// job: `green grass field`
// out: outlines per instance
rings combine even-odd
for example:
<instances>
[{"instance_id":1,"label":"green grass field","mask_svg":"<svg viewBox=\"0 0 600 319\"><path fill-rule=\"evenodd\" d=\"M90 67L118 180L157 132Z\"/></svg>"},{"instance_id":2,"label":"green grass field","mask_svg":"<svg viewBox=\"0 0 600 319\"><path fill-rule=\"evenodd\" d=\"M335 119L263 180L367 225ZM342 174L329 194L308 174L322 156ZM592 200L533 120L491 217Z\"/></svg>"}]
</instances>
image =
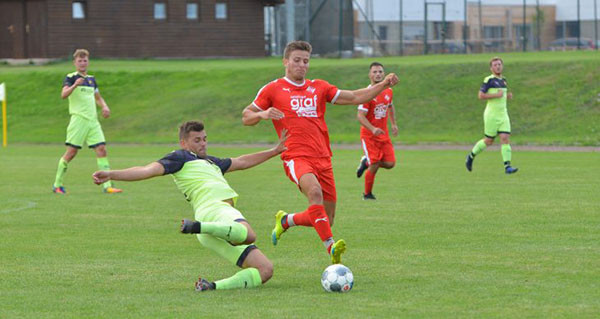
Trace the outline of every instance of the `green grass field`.
<instances>
[{"instance_id":1,"label":"green grass field","mask_svg":"<svg viewBox=\"0 0 600 319\"><path fill-rule=\"evenodd\" d=\"M90 73L96 75L102 93L114 113L110 119L101 121L110 142L135 143L170 143L174 137L174 128L186 119L202 119L211 130L210 141L229 143L255 143L276 140L271 125L266 122L252 129L241 125L241 112L253 99L263 85L285 74L280 60L276 58L233 60L95 60L92 55ZM571 52L503 53L506 77L515 97L509 104L514 144L573 145L600 145L600 131L596 122L600 115L599 85L600 81L600 53L588 52ZM402 144L434 143L473 144L482 134L482 115L486 103L476 99L480 84L489 73L488 62L492 54L473 55L420 56L376 58L386 65L386 71L399 73L401 82L394 90ZM29 143L55 143L63 140L68 122L67 102L59 98L63 77L74 70L70 61L44 66L12 67L0 65L0 82L6 82L9 107L9 141ZM357 89L368 85L368 66L374 59L352 59L344 60L313 58L308 77L324 79L344 89ZM355 106L328 106L327 117L333 143L356 143L358 127Z\"/></svg>"},{"instance_id":2,"label":"green grass field","mask_svg":"<svg viewBox=\"0 0 600 319\"><path fill-rule=\"evenodd\" d=\"M238 205L258 234L257 244L275 264L275 276L264 286L254 290L195 293L192 284L199 274L215 279L231 275L237 269L203 249L194 237L178 234L179 221L194 215L169 176L136 183L120 183L124 194L106 195L90 180L96 164L91 151L83 151L71 164L66 178L67 196L51 194L51 184L63 146L15 145L0 150L2 205L0 209L0 318L239 318L397 318L402 317L597 318L600 308L600 223L598 190L600 181L600 153L526 152L514 147L514 164L522 170L514 176L503 175L499 151L489 150L476 158L474 172L468 174L462 165L466 151L397 151L398 166L390 171L379 171L374 191L379 200L365 203L360 198L363 183L354 176L360 150L334 150L334 165L339 199L334 234L348 242L349 249L343 260L355 273L355 288L348 294L328 294L321 289L319 278L329 261L313 229L297 227L286 233L276 249L268 241L274 213L279 209L294 211L305 209L306 201L284 175L278 158L253 169L226 175L241 196ZM115 168L146 164L172 150L175 146L109 146L111 164ZM217 156L236 156L255 149L215 148L210 153Z\"/></svg>"}]
</instances>

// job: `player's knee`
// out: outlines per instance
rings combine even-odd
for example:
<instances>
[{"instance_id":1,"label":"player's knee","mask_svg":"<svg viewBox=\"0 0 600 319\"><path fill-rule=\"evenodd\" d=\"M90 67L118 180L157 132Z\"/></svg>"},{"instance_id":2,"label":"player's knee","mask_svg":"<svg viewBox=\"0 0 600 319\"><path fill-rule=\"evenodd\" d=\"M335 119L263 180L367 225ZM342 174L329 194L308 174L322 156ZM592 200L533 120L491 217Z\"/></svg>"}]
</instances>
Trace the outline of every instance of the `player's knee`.
<instances>
[{"instance_id":1,"label":"player's knee","mask_svg":"<svg viewBox=\"0 0 600 319\"><path fill-rule=\"evenodd\" d=\"M98 157L105 157L107 156L106 147L103 145L101 145L97 147L96 146L95 151Z\"/></svg>"},{"instance_id":2,"label":"player's knee","mask_svg":"<svg viewBox=\"0 0 600 319\"><path fill-rule=\"evenodd\" d=\"M487 138L485 139L484 140L484 144L485 142L486 146L489 146L493 144L494 139Z\"/></svg>"},{"instance_id":3,"label":"player's knee","mask_svg":"<svg viewBox=\"0 0 600 319\"><path fill-rule=\"evenodd\" d=\"M262 282L263 283L267 282L272 276L273 274L273 265L271 261L267 259L265 261L261 263L257 269L258 269Z\"/></svg>"},{"instance_id":4,"label":"player's knee","mask_svg":"<svg viewBox=\"0 0 600 319\"><path fill-rule=\"evenodd\" d=\"M323 199L322 191L321 187L317 185L310 188L307 193L308 197L310 202L315 203L322 203Z\"/></svg>"},{"instance_id":5,"label":"player's knee","mask_svg":"<svg viewBox=\"0 0 600 319\"><path fill-rule=\"evenodd\" d=\"M254 231L250 228L249 230L248 228L248 232L246 238L246 240L242 243L245 244L251 244L255 242L256 240L256 235Z\"/></svg>"},{"instance_id":6,"label":"player's knee","mask_svg":"<svg viewBox=\"0 0 600 319\"><path fill-rule=\"evenodd\" d=\"M385 162L385 167L386 169L390 169L394 167L396 163L395 161L391 162Z\"/></svg>"}]
</instances>

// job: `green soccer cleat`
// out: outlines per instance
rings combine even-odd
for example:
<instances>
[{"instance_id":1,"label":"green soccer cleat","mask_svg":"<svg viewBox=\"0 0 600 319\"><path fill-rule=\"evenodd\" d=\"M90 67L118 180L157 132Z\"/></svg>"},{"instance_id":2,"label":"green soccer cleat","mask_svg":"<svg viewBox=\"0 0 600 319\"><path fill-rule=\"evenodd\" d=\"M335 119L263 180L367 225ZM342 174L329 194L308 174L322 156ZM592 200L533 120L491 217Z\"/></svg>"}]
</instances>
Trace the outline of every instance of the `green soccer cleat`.
<instances>
[{"instance_id":1,"label":"green soccer cleat","mask_svg":"<svg viewBox=\"0 0 600 319\"><path fill-rule=\"evenodd\" d=\"M341 264L341 256L346 250L346 244L344 240L340 239L332 245L331 250L331 256L332 264Z\"/></svg>"},{"instance_id":2,"label":"green soccer cleat","mask_svg":"<svg viewBox=\"0 0 600 319\"><path fill-rule=\"evenodd\" d=\"M286 215L287 217L287 213L281 210L277 212L275 217L276 221L274 229L272 230L271 239L274 246L277 245L278 241L283 233L287 230L283 228L282 221L282 220Z\"/></svg>"}]
</instances>

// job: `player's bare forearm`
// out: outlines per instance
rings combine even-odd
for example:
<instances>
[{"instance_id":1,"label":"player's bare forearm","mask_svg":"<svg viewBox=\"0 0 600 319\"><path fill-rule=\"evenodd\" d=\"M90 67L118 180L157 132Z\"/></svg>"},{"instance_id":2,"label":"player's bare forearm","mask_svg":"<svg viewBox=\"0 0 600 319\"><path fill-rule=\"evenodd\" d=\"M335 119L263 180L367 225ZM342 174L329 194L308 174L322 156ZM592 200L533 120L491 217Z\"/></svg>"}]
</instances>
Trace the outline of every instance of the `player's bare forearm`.
<instances>
[{"instance_id":1,"label":"player's bare forearm","mask_svg":"<svg viewBox=\"0 0 600 319\"><path fill-rule=\"evenodd\" d=\"M65 99L70 96L70 95L76 87L76 85L72 85L74 86L63 86L61 94L61 98L64 99Z\"/></svg>"},{"instance_id":2,"label":"player's bare forearm","mask_svg":"<svg viewBox=\"0 0 600 319\"><path fill-rule=\"evenodd\" d=\"M247 106L244 110L242 114L242 121L244 125L248 126L252 126L257 124L262 118L261 119L259 112L261 111L257 110L252 104Z\"/></svg>"},{"instance_id":3,"label":"player's bare forearm","mask_svg":"<svg viewBox=\"0 0 600 319\"><path fill-rule=\"evenodd\" d=\"M486 100L491 99L500 98L502 95L498 94L501 92L497 93L486 93L479 91L478 96L479 99L482 100ZM503 94L503 92L501 93Z\"/></svg>"},{"instance_id":4,"label":"player's bare forearm","mask_svg":"<svg viewBox=\"0 0 600 319\"><path fill-rule=\"evenodd\" d=\"M339 95L335 103L335 104L346 105L354 105L363 104L371 100L384 90L397 84L398 82L398 77L393 73L391 73L386 76L384 80L378 83L367 88L360 89L351 91L347 90L342 90Z\"/></svg>"},{"instance_id":5,"label":"player's bare forearm","mask_svg":"<svg viewBox=\"0 0 600 319\"><path fill-rule=\"evenodd\" d=\"M392 123L393 124L395 125L396 123L395 108L393 104L391 104L390 107L390 119Z\"/></svg>"},{"instance_id":6,"label":"player's bare forearm","mask_svg":"<svg viewBox=\"0 0 600 319\"><path fill-rule=\"evenodd\" d=\"M366 117L364 112L358 111L357 116L357 118L360 124L370 131L372 132L374 130L374 126L370 123Z\"/></svg>"},{"instance_id":7,"label":"player's bare forearm","mask_svg":"<svg viewBox=\"0 0 600 319\"><path fill-rule=\"evenodd\" d=\"M156 176L160 176L164 174L164 168L161 164L157 162L153 162L145 166L138 166L120 170L102 171L98 171L93 174L93 179L96 184L100 184L105 182L109 180L128 181L136 181L148 179Z\"/></svg>"},{"instance_id":8,"label":"player's bare forearm","mask_svg":"<svg viewBox=\"0 0 600 319\"><path fill-rule=\"evenodd\" d=\"M282 130L278 145L277 145L271 149L255 153L243 155L236 158L232 158L232 162L227 172L229 172L237 170L241 170L253 167L262 163L279 154L280 154L286 150L285 142L288 136L287 134L287 130Z\"/></svg>"}]
</instances>

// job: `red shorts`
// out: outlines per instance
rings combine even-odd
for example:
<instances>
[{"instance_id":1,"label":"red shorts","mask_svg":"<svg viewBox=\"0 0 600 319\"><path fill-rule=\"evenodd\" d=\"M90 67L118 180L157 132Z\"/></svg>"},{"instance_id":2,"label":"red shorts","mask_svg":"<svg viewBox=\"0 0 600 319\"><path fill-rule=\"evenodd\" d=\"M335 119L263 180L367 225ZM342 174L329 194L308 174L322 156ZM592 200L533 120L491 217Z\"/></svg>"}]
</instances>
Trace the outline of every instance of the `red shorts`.
<instances>
[{"instance_id":1,"label":"red shorts","mask_svg":"<svg viewBox=\"0 0 600 319\"><path fill-rule=\"evenodd\" d=\"M394 162L396 161L394 149L391 140L383 141L379 141L371 139L365 138L361 138L362 147L365 155L367 159L370 166L372 163L385 162Z\"/></svg>"},{"instance_id":2,"label":"red shorts","mask_svg":"<svg viewBox=\"0 0 600 319\"><path fill-rule=\"evenodd\" d=\"M324 200L335 202L337 198L334 178L331 161L331 158L327 157L297 157L288 161L284 161L284 170L289 179L296 184L300 189L299 182L300 178L305 174L310 173L314 174L317 178L321 187Z\"/></svg>"}]
</instances>

